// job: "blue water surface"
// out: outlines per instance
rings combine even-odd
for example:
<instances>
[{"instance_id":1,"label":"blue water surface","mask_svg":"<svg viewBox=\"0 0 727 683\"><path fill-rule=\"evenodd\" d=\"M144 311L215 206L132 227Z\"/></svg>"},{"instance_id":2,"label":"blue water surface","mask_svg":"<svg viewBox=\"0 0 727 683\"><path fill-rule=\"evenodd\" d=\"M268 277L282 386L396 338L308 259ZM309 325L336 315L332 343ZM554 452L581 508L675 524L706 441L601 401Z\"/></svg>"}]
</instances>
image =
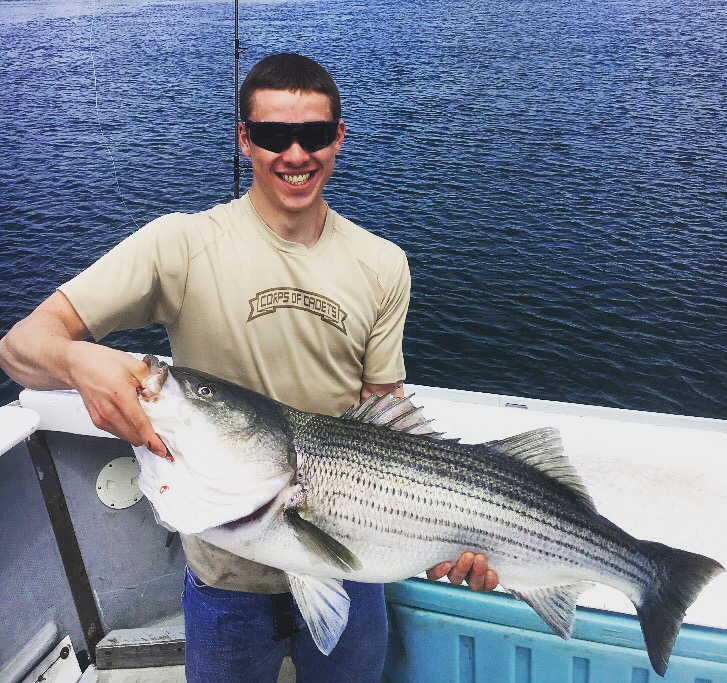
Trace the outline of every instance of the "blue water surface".
<instances>
[{"instance_id":1,"label":"blue water surface","mask_svg":"<svg viewBox=\"0 0 727 683\"><path fill-rule=\"evenodd\" d=\"M707 1L570 0L256 1L240 2L241 73L271 51L291 50L310 55L328 67L341 88L348 135L326 198L340 213L401 245L408 252L413 276L413 297L404 345L410 382L567 401L723 418L727 376L727 102L727 4ZM213 0L1 0L0 5L0 324L1 334L56 288L139 226L164 212L200 210L231 197L234 142L233 3ZM113 335L103 342L142 351L169 352L162 329ZM17 397L18 387L0 373L0 404Z\"/></svg>"}]
</instances>

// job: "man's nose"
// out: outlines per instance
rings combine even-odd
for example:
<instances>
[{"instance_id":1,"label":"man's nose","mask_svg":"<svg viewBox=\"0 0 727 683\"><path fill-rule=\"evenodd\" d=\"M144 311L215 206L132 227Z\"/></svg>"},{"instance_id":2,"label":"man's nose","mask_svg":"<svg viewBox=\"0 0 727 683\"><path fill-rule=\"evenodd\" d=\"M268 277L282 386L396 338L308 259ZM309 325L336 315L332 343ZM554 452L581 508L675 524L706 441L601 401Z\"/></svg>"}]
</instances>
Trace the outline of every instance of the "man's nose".
<instances>
[{"instance_id":1,"label":"man's nose","mask_svg":"<svg viewBox=\"0 0 727 683\"><path fill-rule=\"evenodd\" d=\"M308 159L309 153L304 150L296 138L293 138L291 145L281 153L285 161L292 163L299 163Z\"/></svg>"}]
</instances>

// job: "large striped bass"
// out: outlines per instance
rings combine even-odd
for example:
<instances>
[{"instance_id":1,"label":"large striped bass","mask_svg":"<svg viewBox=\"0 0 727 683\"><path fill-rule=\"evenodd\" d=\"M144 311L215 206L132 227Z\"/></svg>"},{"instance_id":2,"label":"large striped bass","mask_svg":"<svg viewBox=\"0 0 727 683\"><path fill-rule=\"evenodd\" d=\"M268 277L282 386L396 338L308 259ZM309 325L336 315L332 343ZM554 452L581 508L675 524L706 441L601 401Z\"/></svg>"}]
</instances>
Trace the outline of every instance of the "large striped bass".
<instances>
[{"instance_id":1,"label":"large striped bass","mask_svg":"<svg viewBox=\"0 0 727 683\"><path fill-rule=\"evenodd\" d=\"M564 455L557 430L542 429L479 445L466 445L434 433L408 399L373 396L339 418L304 412L204 373L145 358L151 370L140 391L141 404L175 460L173 464L150 454L141 458L141 486L164 526L192 534L242 557L284 570L294 597L320 650L328 655L348 622L348 598L340 580L387 583L412 576L444 561L455 561L465 550L486 553L504 588L527 602L557 635L567 639L573 630L577 597L596 581L624 592L636 607L651 665L663 676L685 612L706 584L724 568L712 559L655 542L636 539L598 513L585 486Z\"/></svg>"}]
</instances>

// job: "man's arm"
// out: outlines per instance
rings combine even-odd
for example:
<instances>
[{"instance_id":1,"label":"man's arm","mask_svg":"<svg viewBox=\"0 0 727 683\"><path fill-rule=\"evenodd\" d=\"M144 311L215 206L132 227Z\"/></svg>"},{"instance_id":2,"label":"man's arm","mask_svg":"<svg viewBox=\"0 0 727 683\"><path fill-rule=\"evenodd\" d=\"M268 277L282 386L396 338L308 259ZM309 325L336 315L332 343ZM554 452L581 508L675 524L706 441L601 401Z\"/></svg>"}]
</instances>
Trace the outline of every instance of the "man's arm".
<instances>
[{"instance_id":1,"label":"man's arm","mask_svg":"<svg viewBox=\"0 0 727 683\"><path fill-rule=\"evenodd\" d=\"M450 562L442 563L426 571L428 580L435 581L447 575L451 584L459 585L465 580L473 591L485 590L490 591L496 587L499 581L496 573L488 567L488 560L485 554L477 554L471 551L467 551L461 555L454 565ZM373 393L382 396L396 387L394 395L400 397L405 395L403 383L373 384L364 382L361 392L361 402Z\"/></svg>"},{"instance_id":2,"label":"man's arm","mask_svg":"<svg viewBox=\"0 0 727 683\"><path fill-rule=\"evenodd\" d=\"M57 290L27 317L16 324L0 342L0 367L14 380L25 387L42 390L72 388L78 390L95 425L137 446L143 444L162 458L166 456L166 448L153 429L137 398L137 391L142 379L150 373L147 366L126 353L84 341L89 335L88 329L69 300Z\"/></svg>"},{"instance_id":3,"label":"man's arm","mask_svg":"<svg viewBox=\"0 0 727 683\"><path fill-rule=\"evenodd\" d=\"M360 395L360 401L362 402L372 394L375 393L379 396L383 396L399 385L395 392L394 390L394 395L398 397L405 397L403 383L401 382L385 384L375 384L364 382L363 383Z\"/></svg>"}]
</instances>

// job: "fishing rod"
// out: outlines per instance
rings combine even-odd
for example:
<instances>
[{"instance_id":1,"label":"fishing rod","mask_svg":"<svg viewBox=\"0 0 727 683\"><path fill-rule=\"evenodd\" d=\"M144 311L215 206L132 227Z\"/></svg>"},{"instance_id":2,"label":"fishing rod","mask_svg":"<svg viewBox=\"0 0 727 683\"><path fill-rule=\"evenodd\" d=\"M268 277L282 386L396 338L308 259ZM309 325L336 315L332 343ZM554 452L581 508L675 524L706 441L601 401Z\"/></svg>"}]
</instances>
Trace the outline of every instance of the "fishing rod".
<instances>
[{"instance_id":1,"label":"fishing rod","mask_svg":"<svg viewBox=\"0 0 727 683\"><path fill-rule=\"evenodd\" d=\"M237 134L239 123L239 103L238 74L240 50L239 36L238 32L239 14L238 0L235 0L234 5L234 84L235 94L234 98L235 106L235 131L234 154L233 166L234 172L233 195L235 199L239 197L240 163L238 134Z\"/></svg>"}]
</instances>

